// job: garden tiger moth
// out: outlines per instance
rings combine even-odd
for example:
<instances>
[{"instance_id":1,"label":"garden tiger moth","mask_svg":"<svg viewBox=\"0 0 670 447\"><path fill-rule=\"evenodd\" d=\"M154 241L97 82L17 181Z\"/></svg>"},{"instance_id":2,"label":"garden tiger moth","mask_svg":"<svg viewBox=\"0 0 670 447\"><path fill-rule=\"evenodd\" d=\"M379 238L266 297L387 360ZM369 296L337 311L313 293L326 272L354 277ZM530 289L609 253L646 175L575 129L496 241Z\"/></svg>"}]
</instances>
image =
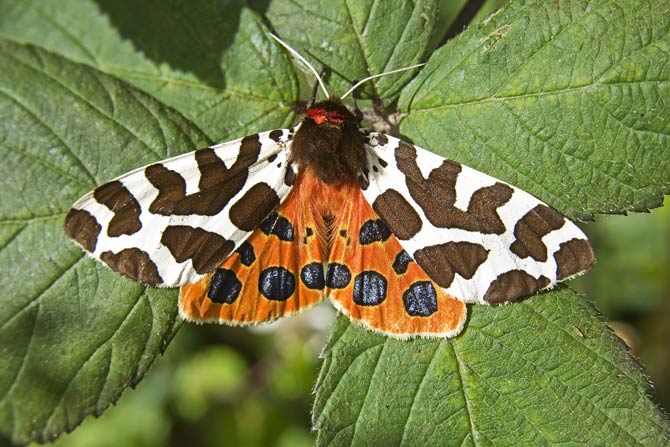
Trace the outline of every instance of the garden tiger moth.
<instances>
[{"instance_id":1,"label":"garden tiger moth","mask_svg":"<svg viewBox=\"0 0 670 447\"><path fill-rule=\"evenodd\" d=\"M144 284L180 288L179 307L181 315L189 321L237 324L258 324L303 311L329 297L337 309L368 328L396 338L417 336L453 337L462 330L467 314L465 303L496 304L514 301L586 271L595 260L585 235L560 213L522 190L453 161L447 160L387 134L362 132L357 117L342 104L341 98L333 97L310 106L302 120L292 129L272 130L175 157L133 171L95 189L75 203L65 219L65 231L75 242L114 270Z\"/></svg>"}]
</instances>

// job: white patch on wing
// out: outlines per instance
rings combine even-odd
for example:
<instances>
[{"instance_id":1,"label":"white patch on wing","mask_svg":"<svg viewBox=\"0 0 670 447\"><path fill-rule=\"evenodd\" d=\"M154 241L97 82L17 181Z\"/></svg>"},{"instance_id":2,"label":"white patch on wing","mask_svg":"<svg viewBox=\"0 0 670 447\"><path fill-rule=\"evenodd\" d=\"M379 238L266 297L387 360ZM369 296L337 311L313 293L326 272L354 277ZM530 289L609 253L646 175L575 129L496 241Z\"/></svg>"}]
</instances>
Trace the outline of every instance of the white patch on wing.
<instances>
[{"instance_id":1,"label":"white patch on wing","mask_svg":"<svg viewBox=\"0 0 670 447\"><path fill-rule=\"evenodd\" d=\"M482 174L475 170L461 164L462 169L461 173L458 175L456 185L456 198L454 206L464 211L467 211L473 193L481 188L494 185L497 181L495 178Z\"/></svg>"},{"instance_id":2,"label":"white patch on wing","mask_svg":"<svg viewBox=\"0 0 670 447\"><path fill-rule=\"evenodd\" d=\"M427 179L432 171L437 168L440 167L444 159L430 152L423 150L417 150L417 156L416 158L417 164L424 178Z\"/></svg>"},{"instance_id":3,"label":"white patch on wing","mask_svg":"<svg viewBox=\"0 0 670 447\"><path fill-rule=\"evenodd\" d=\"M169 169L177 173L185 180L186 190L186 195L190 195L196 193L200 190L199 185L201 177L201 173L196 162L195 157L192 152L191 157L193 158L191 161L190 157L185 157L182 159L178 159L171 163Z\"/></svg>"}]
</instances>

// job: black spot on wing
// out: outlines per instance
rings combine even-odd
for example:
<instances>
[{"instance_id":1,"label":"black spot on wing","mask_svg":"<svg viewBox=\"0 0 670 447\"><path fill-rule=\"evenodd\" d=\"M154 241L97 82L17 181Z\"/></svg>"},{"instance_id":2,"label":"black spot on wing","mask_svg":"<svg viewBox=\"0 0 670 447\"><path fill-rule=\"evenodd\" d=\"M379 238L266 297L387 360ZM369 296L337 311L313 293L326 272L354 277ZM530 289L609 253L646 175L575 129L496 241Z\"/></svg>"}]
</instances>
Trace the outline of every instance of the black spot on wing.
<instances>
[{"instance_id":1,"label":"black spot on wing","mask_svg":"<svg viewBox=\"0 0 670 447\"><path fill-rule=\"evenodd\" d=\"M325 281L322 263L314 262L304 266L301 270L300 277L303 282L307 288L311 289L320 290L324 288L325 284Z\"/></svg>"},{"instance_id":2,"label":"black spot on wing","mask_svg":"<svg viewBox=\"0 0 670 447\"><path fill-rule=\"evenodd\" d=\"M289 163L286 168L284 176L284 181L285 185L289 186L293 186L295 182L297 176L291 165Z\"/></svg>"},{"instance_id":3,"label":"black spot on wing","mask_svg":"<svg viewBox=\"0 0 670 447\"><path fill-rule=\"evenodd\" d=\"M363 245L371 244L375 242L382 242L387 240L390 236L391 232L387 226L379 219L366 221L362 226L359 233L359 242Z\"/></svg>"},{"instance_id":4,"label":"black spot on wing","mask_svg":"<svg viewBox=\"0 0 670 447\"><path fill-rule=\"evenodd\" d=\"M343 264L335 263L330 263L328 267L326 278L326 285L331 288L336 289L341 289L347 287L351 280L351 272L347 266Z\"/></svg>"},{"instance_id":5,"label":"black spot on wing","mask_svg":"<svg viewBox=\"0 0 670 447\"><path fill-rule=\"evenodd\" d=\"M238 248L236 251L240 256L240 262L244 265L248 267L252 265L256 258L253 247L248 241L244 241Z\"/></svg>"},{"instance_id":6,"label":"black spot on wing","mask_svg":"<svg viewBox=\"0 0 670 447\"><path fill-rule=\"evenodd\" d=\"M370 182L369 181L369 172L366 168L365 172L358 175L358 182L361 189L365 191L369 186Z\"/></svg>"},{"instance_id":7,"label":"black spot on wing","mask_svg":"<svg viewBox=\"0 0 670 447\"><path fill-rule=\"evenodd\" d=\"M408 267L409 263L413 261L410 255L404 250L401 250L397 255L392 265L393 270L398 274L403 274L407 272Z\"/></svg>"},{"instance_id":8,"label":"black spot on wing","mask_svg":"<svg viewBox=\"0 0 670 447\"><path fill-rule=\"evenodd\" d=\"M403 294L403 302L406 312L411 316L419 316L426 317L431 315L437 311L437 297L436 292L430 281L420 281L411 285L409 289Z\"/></svg>"},{"instance_id":9,"label":"black spot on wing","mask_svg":"<svg viewBox=\"0 0 670 447\"><path fill-rule=\"evenodd\" d=\"M213 302L231 304L239 297L242 289L242 284L239 280L234 272L228 269L224 269L218 268L212 277L207 295Z\"/></svg>"},{"instance_id":10,"label":"black spot on wing","mask_svg":"<svg viewBox=\"0 0 670 447\"><path fill-rule=\"evenodd\" d=\"M276 142L280 142L283 135L283 131L279 129L275 129L269 133L269 137Z\"/></svg>"},{"instance_id":11,"label":"black spot on wing","mask_svg":"<svg viewBox=\"0 0 670 447\"><path fill-rule=\"evenodd\" d=\"M259 227L264 234L269 235L275 235L282 241L294 241L294 229L291 223L286 218L275 213L273 213L264 220Z\"/></svg>"},{"instance_id":12,"label":"black spot on wing","mask_svg":"<svg viewBox=\"0 0 670 447\"><path fill-rule=\"evenodd\" d=\"M364 271L357 275L354 281L353 296L353 300L356 304L364 306L373 306L381 304L386 299L387 289L387 280L379 273L375 271Z\"/></svg>"},{"instance_id":13,"label":"black spot on wing","mask_svg":"<svg viewBox=\"0 0 670 447\"><path fill-rule=\"evenodd\" d=\"M291 297L295 291L296 281L294 275L290 271L285 268L280 266L266 268L260 274L258 287L261 294L269 300L278 301L285 301Z\"/></svg>"}]
</instances>

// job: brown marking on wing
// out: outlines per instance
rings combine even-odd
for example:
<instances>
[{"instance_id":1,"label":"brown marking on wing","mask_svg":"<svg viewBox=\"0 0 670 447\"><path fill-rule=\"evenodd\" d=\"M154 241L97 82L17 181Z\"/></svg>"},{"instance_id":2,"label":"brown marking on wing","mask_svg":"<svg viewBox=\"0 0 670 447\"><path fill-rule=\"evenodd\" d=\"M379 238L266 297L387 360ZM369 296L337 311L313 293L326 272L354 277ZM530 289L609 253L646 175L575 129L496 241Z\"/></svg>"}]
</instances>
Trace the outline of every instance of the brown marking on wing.
<instances>
[{"instance_id":1,"label":"brown marking on wing","mask_svg":"<svg viewBox=\"0 0 670 447\"><path fill-rule=\"evenodd\" d=\"M375 136L376 138L379 146L385 146L387 143L388 145L388 138L385 134L379 133Z\"/></svg>"},{"instance_id":2,"label":"brown marking on wing","mask_svg":"<svg viewBox=\"0 0 670 447\"><path fill-rule=\"evenodd\" d=\"M579 273L588 269L594 264L595 260L594 254L589 242L583 239L573 239L561 244L558 251L554 255L557 265L557 280L562 280Z\"/></svg>"},{"instance_id":3,"label":"brown marking on wing","mask_svg":"<svg viewBox=\"0 0 670 447\"><path fill-rule=\"evenodd\" d=\"M550 284L550 280L543 276L536 278L524 271L520 270L512 270L498 276L491 284L484 296L484 300L491 304L497 304L516 300L529 295L539 290L544 288Z\"/></svg>"},{"instance_id":4,"label":"brown marking on wing","mask_svg":"<svg viewBox=\"0 0 670 447\"><path fill-rule=\"evenodd\" d=\"M512 196L513 190L510 186L500 183L478 189L472 195L467 212L454 206L456 198L456 191L455 187L457 178L462 169L461 165L453 161L445 160L442 165L432 170L427 179L423 177L416 160L417 156L416 149L410 144L401 141L395 152L396 160L399 170L405 174L407 186L411 196L422 209L431 223L438 228L458 228L470 231L477 231L488 234L504 234L505 228L496 209L508 202ZM389 223L394 234L398 230Z\"/></svg>"},{"instance_id":5,"label":"brown marking on wing","mask_svg":"<svg viewBox=\"0 0 670 447\"><path fill-rule=\"evenodd\" d=\"M161 243L167 247L172 254L176 261L180 263L185 261L191 259L195 271L199 274L204 274L210 272L220 265L223 260L227 258L235 247L234 243L215 233L209 232L200 228L196 228L188 226L168 226L163 233Z\"/></svg>"},{"instance_id":6,"label":"brown marking on wing","mask_svg":"<svg viewBox=\"0 0 670 447\"><path fill-rule=\"evenodd\" d=\"M110 251L101 253L100 259L117 272L129 277L134 280L144 284L150 284L154 285L164 283L158 272L157 266L151 259L148 253L137 248L127 248L116 254Z\"/></svg>"},{"instance_id":7,"label":"brown marking on wing","mask_svg":"<svg viewBox=\"0 0 670 447\"><path fill-rule=\"evenodd\" d=\"M414 254L414 258L419 265L425 270L429 277L441 287L447 288L452 284L456 272L464 278L469 279L473 277L480 265L486 261L489 251L479 244L468 242L451 242L442 244L430 246L417 250Z\"/></svg>"},{"instance_id":8,"label":"brown marking on wing","mask_svg":"<svg viewBox=\"0 0 670 447\"><path fill-rule=\"evenodd\" d=\"M247 231L252 231L257 228L266 217L281 203L278 194L266 183L261 182L250 188L236 203L232 205L229 211L229 217L232 223L242 230Z\"/></svg>"},{"instance_id":9,"label":"brown marking on wing","mask_svg":"<svg viewBox=\"0 0 670 447\"><path fill-rule=\"evenodd\" d=\"M177 172L169 170L161 164L155 164L145 168L145 175L148 181L159 191L157 196L149 207L149 211L154 214L167 215L172 215L178 202L186 198L186 184L184 179Z\"/></svg>"},{"instance_id":10,"label":"brown marking on wing","mask_svg":"<svg viewBox=\"0 0 670 447\"><path fill-rule=\"evenodd\" d=\"M140 205L136 199L120 181L113 181L97 188L93 194L95 200L109 208L114 214L108 225L107 232L108 236L113 237L117 237L121 235L130 235L135 233L141 229L142 225L139 219L141 211Z\"/></svg>"},{"instance_id":11,"label":"brown marking on wing","mask_svg":"<svg viewBox=\"0 0 670 447\"><path fill-rule=\"evenodd\" d=\"M88 211L75 209L71 209L66 216L64 228L67 235L72 239L76 241L86 250L90 252L94 251L97 243L98 237L102 228L95 218Z\"/></svg>"},{"instance_id":12,"label":"brown marking on wing","mask_svg":"<svg viewBox=\"0 0 670 447\"><path fill-rule=\"evenodd\" d=\"M207 148L196 151L194 155L200 171L199 191L186 196L186 185L184 179L177 173L168 169L160 163L148 167L145 171L145 176L159 192L157 197L149 207L149 211L155 214L168 215L189 215L194 214L212 216L218 214L235 195L241 191L248 178L249 167L258 160L261 146L258 135L253 135L244 138L241 143L237 159L230 168L226 167L224 162L218 157L213 148Z\"/></svg>"},{"instance_id":13,"label":"brown marking on wing","mask_svg":"<svg viewBox=\"0 0 670 447\"><path fill-rule=\"evenodd\" d=\"M422 224L421 218L414 209L400 193L392 189L388 189L377 197L372 206L375 212L380 215L398 239L403 240L407 240L411 238L421 230Z\"/></svg>"},{"instance_id":14,"label":"brown marking on wing","mask_svg":"<svg viewBox=\"0 0 670 447\"><path fill-rule=\"evenodd\" d=\"M542 242L542 238L549 233L562 227L565 222L565 218L559 213L548 206L543 204L539 204L523 216L515 225L514 234L516 239L510 247L511 251L521 258L532 257L535 261L543 262L547 260L548 255L546 245Z\"/></svg>"}]
</instances>

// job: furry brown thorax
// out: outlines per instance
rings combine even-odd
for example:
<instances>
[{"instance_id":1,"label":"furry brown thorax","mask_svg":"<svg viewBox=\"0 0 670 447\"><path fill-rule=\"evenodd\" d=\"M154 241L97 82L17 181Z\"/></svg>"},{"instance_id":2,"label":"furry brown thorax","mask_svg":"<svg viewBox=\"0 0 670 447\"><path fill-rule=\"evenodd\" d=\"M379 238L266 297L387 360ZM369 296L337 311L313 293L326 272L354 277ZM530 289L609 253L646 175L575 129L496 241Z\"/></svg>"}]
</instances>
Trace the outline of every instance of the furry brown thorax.
<instances>
[{"instance_id":1,"label":"furry brown thorax","mask_svg":"<svg viewBox=\"0 0 670 447\"><path fill-rule=\"evenodd\" d=\"M296 162L301 170L307 168L311 169L317 178L328 184L336 184L356 181L361 182L366 182L367 162L365 152L365 139L360 130L358 120L336 96L317 103L307 111L300 127L294 137L290 158L290 162Z\"/></svg>"}]
</instances>

